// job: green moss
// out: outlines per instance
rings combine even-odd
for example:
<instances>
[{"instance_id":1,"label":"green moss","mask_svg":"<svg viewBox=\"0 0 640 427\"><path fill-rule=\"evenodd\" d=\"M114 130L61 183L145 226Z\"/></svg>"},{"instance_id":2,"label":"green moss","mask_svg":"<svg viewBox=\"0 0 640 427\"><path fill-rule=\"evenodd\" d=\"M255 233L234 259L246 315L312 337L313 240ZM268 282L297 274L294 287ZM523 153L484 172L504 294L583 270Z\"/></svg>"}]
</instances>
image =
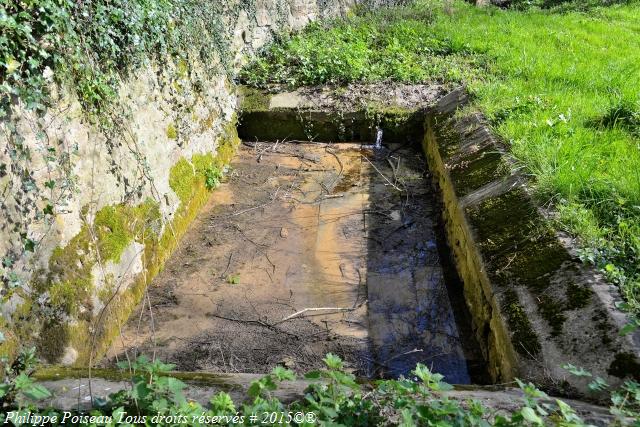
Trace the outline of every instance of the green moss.
<instances>
[{"instance_id":1,"label":"green moss","mask_svg":"<svg viewBox=\"0 0 640 427\"><path fill-rule=\"evenodd\" d=\"M530 359L541 351L541 345L538 336L534 331L525 311L519 301L517 294L512 289L505 292L502 303L502 310L508 320L508 324L512 334L512 342L517 352Z\"/></svg>"},{"instance_id":2,"label":"green moss","mask_svg":"<svg viewBox=\"0 0 640 427\"><path fill-rule=\"evenodd\" d=\"M611 375L621 378L631 377L637 381L640 381L640 363L635 355L629 352L620 352L615 355L614 360L609 367L607 372Z\"/></svg>"},{"instance_id":3,"label":"green moss","mask_svg":"<svg viewBox=\"0 0 640 427\"><path fill-rule=\"evenodd\" d=\"M565 310L575 307L576 298L567 303L548 292L551 277L571 258L566 250L560 245L549 225L538 213L533 203L522 189L515 189L505 194L485 200L478 205L467 209L471 223L477 231L479 244L485 258L491 266L490 277L502 286L521 285L525 286L537 296L539 312L552 329L552 336L561 335L563 325L566 320ZM570 287L566 290L578 299L585 298L585 291Z\"/></svg>"},{"instance_id":4,"label":"green moss","mask_svg":"<svg viewBox=\"0 0 640 427\"><path fill-rule=\"evenodd\" d=\"M4 341L0 345L0 357L6 357L10 360L12 360L17 356L19 345L18 339L17 338L8 326L5 319L0 316L0 331L4 337ZM0 374L1 379L2 374Z\"/></svg>"},{"instance_id":5,"label":"green moss","mask_svg":"<svg viewBox=\"0 0 640 427\"><path fill-rule=\"evenodd\" d=\"M562 329L566 319L566 315L563 314L565 308L563 303L547 295L541 295L537 297L539 309L542 316L548 323L552 330L551 335L554 337L558 336L562 333Z\"/></svg>"},{"instance_id":6,"label":"green moss","mask_svg":"<svg viewBox=\"0 0 640 427\"><path fill-rule=\"evenodd\" d=\"M67 326L59 320L49 320L45 322L40 331L36 346L38 354L46 360L52 362L58 361L64 355L65 346L68 342L68 333Z\"/></svg>"},{"instance_id":7,"label":"green moss","mask_svg":"<svg viewBox=\"0 0 640 427\"><path fill-rule=\"evenodd\" d=\"M506 177L509 172L509 168L502 158L502 154L496 151L495 147L491 145L469 155L459 159L450 171L451 178L455 186L458 197L462 197L479 188L501 178Z\"/></svg>"},{"instance_id":8,"label":"green moss","mask_svg":"<svg viewBox=\"0 0 640 427\"><path fill-rule=\"evenodd\" d=\"M575 283L571 283L567 286L566 293L566 308L572 310L586 307L590 303L593 292L587 285L579 285Z\"/></svg>"},{"instance_id":9,"label":"green moss","mask_svg":"<svg viewBox=\"0 0 640 427\"><path fill-rule=\"evenodd\" d=\"M94 227L98 243L101 260L111 260L118 264L122 253L132 240L130 218L131 220L130 209L127 205L119 205L115 206L106 206L97 212L94 222Z\"/></svg>"},{"instance_id":10,"label":"green moss","mask_svg":"<svg viewBox=\"0 0 640 427\"><path fill-rule=\"evenodd\" d=\"M188 77L189 71L189 65L186 60L180 58L177 62L176 66L177 74L179 78L184 78Z\"/></svg>"},{"instance_id":11,"label":"green moss","mask_svg":"<svg viewBox=\"0 0 640 427\"><path fill-rule=\"evenodd\" d=\"M474 206L467 208L467 214L476 234L485 259L492 265L493 269L506 272L508 277L518 280L522 284L539 291L545 289L549 282L548 275L556 271L570 256L560 244L548 223L539 214L535 206L523 189L517 188L499 196L489 198Z\"/></svg>"},{"instance_id":12,"label":"green moss","mask_svg":"<svg viewBox=\"0 0 640 427\"><path fill-rule=\"evenodd\" d=\"M260 90L243 86L239 87L239 95L241 99L241 111L245 112L258 111L265 111L269 110L270 100L270 95L267 94Z\"/></svg>"},{"instance_id":13,"label":"green moss","mask_svg":"<svg viewBox=\"0 0 640 427\"><path fill-rule=\"evenodd\" d=\"M173 140L177 139L178 135L177 130L174 124L172 123L167 126L166 134L169 139Z\"/></svg>"},{"instance_id":14,"label":"green moss","mask_svg":"<svg viewBox=\"0 0 640 427\"><path fill-rule=\"evenodd\" d=\"M83 299L88 297L89 295L88 283L84 281L76 281L73 280L55 283L49 289L50 304L55 308L63 310L66 314L74 317L78 315L79 307Z\"/></svg>"},{"instance_id":15,"label":"green moss","mask_svg":"<svg viewBox=\"0 0 640 427\"><path fill-rule=\"evenodd\" d=\"M195 173L193 165L183 158L178 161L170 170L169 182L170 186L183 204L187 203L192 197L195 190L193 187L195 180Z\"/></svg>"}]
</instances>

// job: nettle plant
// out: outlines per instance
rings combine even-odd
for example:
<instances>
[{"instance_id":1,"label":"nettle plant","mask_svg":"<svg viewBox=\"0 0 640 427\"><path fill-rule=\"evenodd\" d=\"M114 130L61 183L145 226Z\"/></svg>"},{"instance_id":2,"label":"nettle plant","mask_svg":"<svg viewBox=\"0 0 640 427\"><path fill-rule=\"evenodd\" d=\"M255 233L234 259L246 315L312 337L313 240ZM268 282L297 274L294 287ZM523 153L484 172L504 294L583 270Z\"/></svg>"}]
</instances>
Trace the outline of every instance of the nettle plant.
<instances>
[{"instance_id":1,"label":"nettle plant","mask_svg":"<svg viewBox=\"0 0 640 427\"><path fill-rule=\"evenodd\" d=\"M341 359L330 353L323 359L327 368L307 373L304 377L311 382L303 397L287 405L277 399L274 393L283 382L296 380L294 372L279 366L269 374L250 384L244 403L236 403L227 392L221 392L212 397L206 406L189 400L184 396L185 383L168 375L173 366L141 356L132 363L122 363L119 368L132 373L131 387L113 394L105 400L95 400L91 415L112 417L112 426L119 420L143 420L154 425L206 425L214 420L221 425L256 425L262 422L261 418L254 419L251 415L269 413L304 413L306 417L295 419L286 416L278 419L277 424L290 425L361 426L380 425L416 426L421 425L460 426L519 426L532 425L583 426L587 425L566 402L552 399L533 385L517 382L523 394L519 407L509 413L490 408L474 400L461 401L445 395L453 387L443 381L443 376L432 372L424 365L418 364L409 378L368 382L360 382L346 370ZM19 358L5 374L4 382L0 387L1 412L17 411L51 417L62 412L54 408L38 409L37 401L50 396L49 392L28 377L34 366L33 351ZM640 384L630 381L611 394L611 410L613 425L636 425L640 415ZM580 369L567 364L567 369L579 376L591 375ZM596 379L595 391L607 387L601 380ZM0 415L0 422L11 421L6 415Z\"/></svg>"}]
</instances>

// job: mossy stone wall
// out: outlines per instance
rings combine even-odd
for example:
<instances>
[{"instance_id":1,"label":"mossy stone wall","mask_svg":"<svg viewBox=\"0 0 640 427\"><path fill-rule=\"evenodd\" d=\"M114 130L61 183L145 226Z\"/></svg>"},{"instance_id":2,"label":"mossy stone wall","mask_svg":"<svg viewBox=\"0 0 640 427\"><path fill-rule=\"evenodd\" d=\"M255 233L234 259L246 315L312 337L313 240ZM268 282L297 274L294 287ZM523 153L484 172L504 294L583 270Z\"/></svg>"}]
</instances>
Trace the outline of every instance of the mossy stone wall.
<instances>
[{"instance_id":1,"label":"mossy stone wall","mask_svg":"<svg viewBox=\"0 0 640 427\"><path fill-rule=\"evenodd\" d=\"M640 379L640 336L636 333L621 337L619 332L626 322L626 316L615 307L621 296L591 269L581 263L568 241L556 233L545 213L540 210L529 192L526 180L515 171L501 143L494 137L479 113L455 113L467 100L464 90L460 89L442 98L428 116L423 146L431 170L442 192L446 230L459 273L463 280L466 303L472 315L474 331L489 363L489 371L494 381L505 382L517 377L531 380L555 393L587 394L587 380L571 376L561 366L567 363L582 367L612 384L620 383L624 378Z\"/></svg>"},{"instance_id":2,"label":"mossy stone wall","mask_svg":"<svg viewBox=\"0 0 640 427\"><path fill-rule=\"evenodd\" d=\"M232 76L247 59L277 32L294 30L313 20L345 13L354 2L350 0L288 0L221 3L218 20L225 23L220 39L226 53L217 63L200 63L196 54L192 63L167 57L162 63L147 63L121 83L118 97L104 117L90 117L69 89L52 86L52 103L44 114L33 113L17 100L11 115L0 120L0 266L1 289L0 354L14 356L19 346L37 346L40 355L49 362L82 365L99 358L135 305L140 302L148 283L160 270L184 232L210 194L205 178L206 172L218 172L230 161L238 141L235 129L237 101Z\"/></svg>"}]
</instances>

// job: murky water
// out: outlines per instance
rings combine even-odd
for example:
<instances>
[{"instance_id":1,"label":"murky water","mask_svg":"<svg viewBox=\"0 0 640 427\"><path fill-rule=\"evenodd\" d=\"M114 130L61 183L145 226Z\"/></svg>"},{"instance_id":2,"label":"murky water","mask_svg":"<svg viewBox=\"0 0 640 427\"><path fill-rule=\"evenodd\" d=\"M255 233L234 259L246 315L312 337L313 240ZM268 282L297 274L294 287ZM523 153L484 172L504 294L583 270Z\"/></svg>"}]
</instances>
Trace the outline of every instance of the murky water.
<instances>
[{"instance_id":1,"label":"murky water","mask_svg":"<svg viewBox=\"0 0 640 427\"><path fill-rule=\"evenodd\" d=\"M438 206L427 177L425 161L419 152L407 147L383 147L377 150L357 144L260 144L240 149L227 182L214 192L211 200L187 234L183 243L149 289L148 303L133 316L109 354L109 360L142 352L155 354L185 370L264 372L279 364L301 371L323 366L321 359L328 351L340 355L358 375L377 376L407 375L417 362L425 363L454 383L475 382L481 369L480 357L474 351L461 299L462 289L443 263L442 241L437 234Z\"/></svg>"}]
</instances>

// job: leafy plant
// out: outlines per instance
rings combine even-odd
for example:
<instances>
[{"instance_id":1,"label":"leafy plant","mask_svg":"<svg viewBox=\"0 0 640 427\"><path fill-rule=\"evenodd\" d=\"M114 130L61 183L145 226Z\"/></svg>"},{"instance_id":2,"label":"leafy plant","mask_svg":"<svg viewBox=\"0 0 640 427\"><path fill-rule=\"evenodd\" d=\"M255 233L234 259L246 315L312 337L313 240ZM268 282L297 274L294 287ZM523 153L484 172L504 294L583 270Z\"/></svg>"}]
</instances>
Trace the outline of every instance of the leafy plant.
<instances>
[{"instance_id":1,"label":"leafy plant","mask_svg":"<svg viewBox=\"0 0 640 427\"><path fill-rule=\"evenodd\" d=\"M29 401L35 401L44 399L50 397L51 393L43 386L35 383L30 377L30 375L37 365L37 359L35 355L35 348L31 348L22 351L11 365L6 357L0 358L0 363L4 368L4 380L0 385L0 410L9 403L17 403L19 409L25 406L30 407Z\"/></svg>"},{"instance_id":2,"label":"leafy plant","mask_svg":"<svg viewBox=\"0 0 640 427\"><path fill-rule=\"evenodd\" d=\"M275 393L283 382L296 380L295 373L282 367L275 367L270 374L252 382L248 389L246 402L238 406L227 392L220 392L210 399L208 409L184 397L185 384L169 375L172 365L140 356L130 365L124 362L119 366L128 372L132 371L131 387L110 395L106 401L96 401L91 416L107 415L118 421L134 415L148 425L209 425L213 423L227 425L259 425L265 421L254 415L267 413L278 415L273 424L290 425L345 425L354 426L387 425L413 426L422 425L455 426L489 426L510 427L532 425L586 426L569 404L559 400L552 400L532 384L518 383L524 394L520 407L510 412L503 410L498 412L475 401L464 402L447 397L444 393L451 389L441 375L431 372L426 366L418 364L411 377L394 380L382 380L372 383L359 383L352 374L346 372L341 358L329 353L324 360L326 368L308 373L306 377L311 383L302 399L286 404L275 397ZM16 398L25 399L32 415L45 414L51 416L61 413L53 408L39 410L29 402L49 396L48 391L31 380L28 376L34 365L33 352L27 352L11 370L12 379L6 380L1 391L14 390L3 395L4 411L16 408ZM623 388L612 393L611 411L618 425L627 425L639 416L640 385L629 381ZM567 364L567 368L583 376L591 374ZM0 414L0 422L7 420Z\"/></svg>"},{"instance_id":3,"label":"leafy plant","mask_svg":"<svg viewBox=\"0 0 640 427\"><path fill-rule=\"evenodd\" d=\"M158 359L151 361L144 356L140 356L130 365L127 361L118 363L119 367L124 370L131 369L133 373L131 390L122 391L111 396L111 406L117 407L129 413L147 414L145 413L167 414L171 413L171 408L183 406L186 402L183 391L186 386L183 382L166 374L173 369L174 365L162 363Z\"/></svg>"},{"instance_id":4,"label":"leafy plant","mask_svg":"<svg viewBox=\"0 0 640 427\"><path fill-rule=\"evenodd\" d=\"M214 166L209 168L204 171L205 177L205 185L208 190L216 189L219 185L223 176L223 171L219 168Z\"/></svg>"}]
</instances>

